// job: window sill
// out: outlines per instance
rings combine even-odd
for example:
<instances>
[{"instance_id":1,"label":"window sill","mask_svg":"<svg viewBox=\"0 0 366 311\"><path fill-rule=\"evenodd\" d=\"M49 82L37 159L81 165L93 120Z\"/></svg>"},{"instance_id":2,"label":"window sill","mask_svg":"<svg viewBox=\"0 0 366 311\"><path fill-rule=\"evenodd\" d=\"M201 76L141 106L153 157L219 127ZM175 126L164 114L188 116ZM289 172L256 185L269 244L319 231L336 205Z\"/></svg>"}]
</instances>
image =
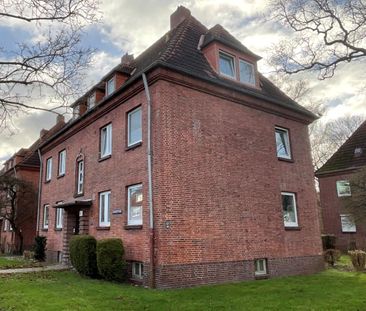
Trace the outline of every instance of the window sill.
<instances>
[{"instance_id":1,"label":"window sill","mask_svg":"<svg viewBox=\"0 0 366 311\"><path fill-rule=\"evenodd\" d=\"M47 184L51 182L51 180L45 180L45 182L43 183Z\"/></svg>"},{"instance_id":2,"label":"window sill","mask_svg":"<svg viewBox=\"0 0 366 311\"><path fill-rule=\"evenodd\" d=\"M58 231L62 231L62 228L56 228L53 230Z\"/></svg>"},{"instance_id":3,"label":"window sill","mask_svg":"<svg viewBox=\"0 0 366 311\"><path fill-rule=\"evenodd\" d=\"M346 231L342 231L342 234L355 234L358 232L356 231L351 231L353 232Z\"/></svg>"},{"instance_id":4,"label":"window sill","mask_svg":"<svg viewBox=\"0 0 366 311\"><path fill-rule=\"evenodd\" d=\"M267 273L268 274L259 275L255 275L255 280L259 280L268 279L270 275Z\"/></svg>"},{"instance_id":5,"label":"window sill","mask_svg":"<svg viewBox=\"0 0 366 311\"><path fill-rule=\"evenodd\" d=\"M106 231L110 230L110 226L104 226L106 227L100 226L96 227L96 230L105 231Z\"/></svg>"},{"instance_id":6,"label":"window sill","mask_svg":"<svg viewBox=\"0 0 366 311\"><path fill-rule=\"evenodd\" d=\"M46 232L48 231L48 228L42 228L41 231Z\"/></svg>"},{"instance_id":7,"label":"window sill","mask_svg":"<svg viewBox=\"0 0 366 311\"><path fill-rule=\"evenodd\" d=\"M63 175L59 175L58 174L57 179L59 179L65 176L65 174L61 174Z\"/></svg>"},{"instance_id":8,"label":"window sill","mask_svg":"<svg viewBox=\"0 0 366 311\"><path fill-rule=\"evenodd\" d=\"M80 197L84 196L84 193L80 193L80 194L75 193L74 196L74 198Z\"/></svg>"},{"instance_id":9,"label":"window sill","mask_svg":"<svg viewBox=\"0 0 366 311\"><path fill-rule=\"evenodd\" d=\"M290 159L281 157L277 157L279 161L287 162L290 163L294 163L294 161L291 157Z\"/></svg>"},{"instance_id":10,"label":"window sill","mask_svg":"<svg viewBox=\"0 0 366 311\"><path fill-rule=\"evenodd\" d=\"M143 225L125 225L124 228L126 230L139 230L143 228Z\"/></svg>"},{"instance_id":11,"label":"window sill","mask_svg":"<svg viewBox=\"0 0 366 311\"><path fill-rule=\"evenodd\" d=\"M109 155L102 157L98 159L98 162L101 162L108 159L112 157L112 155Z\"/></svg>"},{"instance_id":12,"label":"window sill","mask_svg":"<svg viewBox=\"0 0 366 311\"><path fill-rule=\"evenodd\" d=\"M132 145L126 147L125 150L126 151L132 150L142 145L142 142L137 142L139 143L136 143Z\"/></svg>"},{"instance_id":13,"label":"window sill","mask_svg":"<svg viewBox=\"0 0 366 311\"><path fill-rule=\"evenodd\" d=\"M287 226L287 228L285 225L285 230L288 231L300 231L301 229L301 227L300 226L292 227Z\"/></svg>"}]
</instances>

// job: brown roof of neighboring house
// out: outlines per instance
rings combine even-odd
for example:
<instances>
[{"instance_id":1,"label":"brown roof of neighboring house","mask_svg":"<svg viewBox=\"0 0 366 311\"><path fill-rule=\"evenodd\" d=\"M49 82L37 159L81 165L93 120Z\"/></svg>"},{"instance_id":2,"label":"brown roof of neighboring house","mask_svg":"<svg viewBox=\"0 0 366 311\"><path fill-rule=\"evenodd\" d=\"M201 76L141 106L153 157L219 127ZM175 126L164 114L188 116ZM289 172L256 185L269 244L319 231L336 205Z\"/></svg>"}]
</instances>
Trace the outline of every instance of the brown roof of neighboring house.
<instances>
[{"instance_id":1,"label":"brown roof of neighboring house","mask_svg":"<svg viewBox=\"0 0 366 311\"><path fill-rule=\"evenodd\" d=\"M337 151L333 155L320 169L315 172L316 176L320 176L324 174L351 169L358 168L366 165L366 120Z\"/></svg>"}]
</instances>

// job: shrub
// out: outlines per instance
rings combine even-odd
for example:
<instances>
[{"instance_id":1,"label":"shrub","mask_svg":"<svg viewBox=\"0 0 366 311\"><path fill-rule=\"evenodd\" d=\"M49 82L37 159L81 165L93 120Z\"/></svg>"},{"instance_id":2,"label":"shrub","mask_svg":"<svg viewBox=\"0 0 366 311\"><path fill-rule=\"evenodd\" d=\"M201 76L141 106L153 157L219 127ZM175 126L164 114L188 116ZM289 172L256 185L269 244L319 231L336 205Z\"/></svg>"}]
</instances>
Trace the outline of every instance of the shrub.
<instances>
[{"instance_id":1,"label":"shrub","mask_svg":"<svg viewBox=\"0 0 366 311\"><path fill-rule=\"evenodd\" d=\"M354 267L356 271L363 271L365 267L366 259L366 254L364 251L360 250L356 250L354 251L349 251L348 254L350 255L353 266Z\"/></svg>"},{"instance_id":2,"label":"shrub","mask_svg":"<svg viewBox=\"0 0 366 311\"><path fill-rule=\"evenodd\" d=\"M34 252L34 259L40 261L45 261L46 257L46 250L47 238L42 236L37 236L35 237Z\"/></svg>"},{"instance_id":3,"label":"shrub","mask_svg":"<svg viewBox=\"0 0 366 311\"><path fill-rule=\"evenodd\" d=\"M99 274L104 278L108 280L112 280L120 282L124 280L124 271L126 265L123 258L124 252L123 245L121 239L113 238L109 239L99 240L97 243L97 263Z\"/></svg>"},{"instance_id":4,"label":"shrub","mask_svg":"<svg viewBox=\"0 0 366 311\"><path fill-rule=\"evenodd\" d=\"M71 238L70 243L70 256L71 262L74 268L81 274L87 276L93 277L97 276L96 250L96 240L94 237L87 235L76 235Z\"/></svg>"},{"instance_id":5,"label":"shrub","mask_svg":"<svg viewBox=\"0 0 366 311\"><path fill-rule=\"evenodd\" d=\"M330 266L334 266L335 262L339 260L341 255L341 252L339 250L333 249L327 249L323 254L325 262L327 262Z\"/></svg>"},{"instance_id":6,"label":"shrub","mask_svg":"<svg viewBox=\"0 0 366 311\"><path fill-rule=\"evenodd\" d=\"M356 242L357 241L353 240L349 242L348 250L351 251L357 250L357 247Z\"/></svg>"},{"instance_id":7,"label":"shrub","mask_svg":"<svg viewBox=\"0 0 366 311\"><path fill-rule=\"evenodd\" d=\"M329 249L335 249L336 239L337 238L333 235L322 235L322 240L323 250L325 251Z\"/></svg>"}]
</instances>

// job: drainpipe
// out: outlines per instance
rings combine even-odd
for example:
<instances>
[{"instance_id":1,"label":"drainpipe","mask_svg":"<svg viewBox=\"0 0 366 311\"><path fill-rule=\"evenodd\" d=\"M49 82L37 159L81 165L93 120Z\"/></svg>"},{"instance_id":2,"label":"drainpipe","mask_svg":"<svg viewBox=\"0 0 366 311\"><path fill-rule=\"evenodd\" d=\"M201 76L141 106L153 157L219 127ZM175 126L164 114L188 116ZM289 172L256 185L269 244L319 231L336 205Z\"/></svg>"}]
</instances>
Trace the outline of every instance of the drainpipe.
<instances>
[{"instance_id":1,"label":"drainpipe","mask_svg":"<svg viewBox=\"0 0 366 311\"><path fill-rule=\"evenodd\" d=\"M145 73L142 73L142 77L147 101L147 150L148 172L148 188L149 214L150 248L150 263L151 267L150 272L151 277L150 280L150 285L153 289L155 286L155 258L154 254L155 242L154 232L153 203L153 198L152 175L152 157L151 126L151 98L148 84L147 79Z\"/></svg>"},{"instance_id":2,"label":"drainpipe","mask_svg":"<svg viewBox=\"0 0 366 311\"><path fill-rule=\"evenodd\" d=\"M43 171L43 163L41 154L40 149L37 149L40 162L40 170L39 181L38 194L38 198L37 215L37 221L36 234L39 235L39 228L40 214L41 196L42 181Z\"/></svg>"}]
</instances>

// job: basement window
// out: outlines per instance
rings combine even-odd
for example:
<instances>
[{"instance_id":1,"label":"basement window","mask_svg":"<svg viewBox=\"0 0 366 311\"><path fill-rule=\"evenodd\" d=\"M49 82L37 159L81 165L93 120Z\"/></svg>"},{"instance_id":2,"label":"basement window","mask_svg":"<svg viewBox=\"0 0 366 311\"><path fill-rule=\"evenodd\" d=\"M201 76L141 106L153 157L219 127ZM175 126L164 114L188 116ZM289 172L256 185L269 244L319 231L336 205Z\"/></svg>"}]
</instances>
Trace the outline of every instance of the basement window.
<instances>
[{"instance_id":1,"label":"basement window","mask_svg":"<svg viewBox=\"0 0 366 311\"><path fill-rule=\"evenodd\" d=\"M219 69L221 74L235 79L235 62L234 57L222 52L219 52Z\"/></svg>"},{"instance_id":2,"label":"basement window","mask_svg":"<svg viewBox=\"0 0 366 311\"><path fill-rule=\"evenodd\" d=\"M352 196L351 195L351 189L350 182L346 180L341 180L336 182L337 192L338 197Z\"/></svg>"},{"instance_id":3,"label":"basement window","mask_svg":"<svg viewBox=\"0 0 366 311\"><path fill-rule=\"evenodd\" d=\"M255 276L260 276L267 275L267 260L265 259L258 259L256 260L255 261Z\"/></svg>"},{"instance_id":4,"label":"basement window","mask_svg":"<svg viewBox=\"0 0 366 311\"><path fill-rule=\"evenodd\" d=\"M354 218L351 214L342 214L341 216L340 214L341 220L341 225L343 234L344 233L355 233L356 231L356 226Z\"/></svg>"},{"instance_id":5,"label":"basement window","mask_svg":"<svg viewBox=\"0 0 366 311\"><path fill-rule=\"evenodd\" d=\"M139 262L133 262L132 265L132 278L137 279L142 279L143 277L143 263Z\"/></svg>"}]
</instances>

